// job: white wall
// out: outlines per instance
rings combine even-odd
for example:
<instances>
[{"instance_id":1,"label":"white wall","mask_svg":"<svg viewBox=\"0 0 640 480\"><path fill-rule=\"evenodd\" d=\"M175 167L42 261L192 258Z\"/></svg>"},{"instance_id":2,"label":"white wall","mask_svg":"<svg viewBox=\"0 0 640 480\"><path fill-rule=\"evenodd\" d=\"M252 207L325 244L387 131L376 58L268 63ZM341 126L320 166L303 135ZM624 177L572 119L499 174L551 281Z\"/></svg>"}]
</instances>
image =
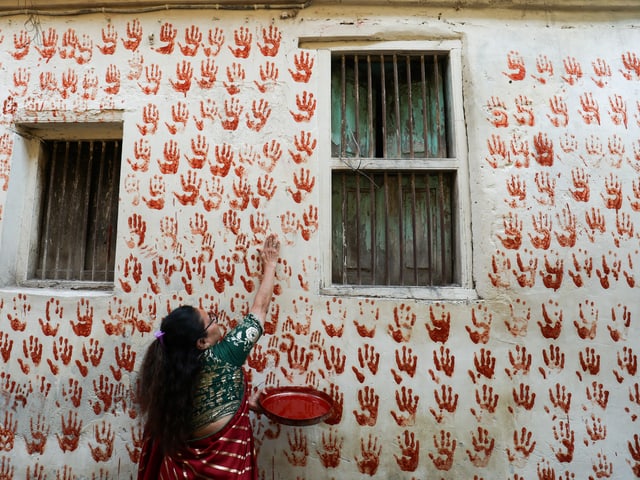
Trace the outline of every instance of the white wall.
<instances>
[{"instance_id":1,"label":"white wall","mask_svg":"<svg viewBox=\"0 0 640 480\"><path fill-rule=\"evenodd\" d=\"M634 478L640 476L637 358L638 209L640 178L638 152L640 68L634 68L639 38L634 15L485 10L373 9L314 7L282 20L276 11L236 12L213 11L59 17L6 17L0 23L0 99L5 105L0 131L5 148L0 154L0 175L9 168L10 182L23 182L12 124L18 114L75 119L87 110L122 110L125 125L116 283L112 296L7 287L0 291L0 349L1 355L0 465L16 479L46 473L48 478L132 478L141 432L128 394L134 375L125 359L129 351L138 365L163 313L183 302L199 302L236 320L250 300L262 225L286 239L270 329L251 358L253 385L311 384L334 395L342 412L338 422L299 429L254 419L262 478L505 479ZM297 204L288 189L293 187L295 137L305 131L320 141L328 135L317 126L329 103L318 102L308 123L295 121L296 98L321 92L316 69L307 83L293 81L299 39L343 39L354 36L379 40L461 38L465 108L471 188L474 280L479 300L441 302L319 296L321 233L309 224L311 235L287 228L290 217L301 221L324 201L317 187ZM208 167L191 169L187 160L199 135L209 143L208 161L215 162L215 147L228 144L234 154L233 169L216 179ZM3 264L7 262L7 233L18 234L9 209L20 192L12 186L0 191ZM213 102L221 113L233 98L243 110L236 130L225 130L219 117L207 118ZM252 102L266 99L272 112L262 130L252 129ZM162 173L160 164L171 141L181 152L177 174ZM194 205L182 205L177 197L191 171L200 192ZM213 258L188 282L184 263L210 248ZM224 219L236 215L248 244L246 269L237 246L240 238ZM237 95L229 94L227 72L235 63L246 71ZM234 280L215 291L216 263L235 267ZM163 24L176 28L176 44L171 53L160 53ZM200 86L202 61L218 66L216 83L210 88ZM302 167L320 180L324 161L315 150ZM234 35L251 34L249 57L236 57ZM150 204L150 181L164 181L164 206ZM128 219L138 213L147 225L143 242L130 230ZM234 188L244 179L255 201L242 208ZM166 278L153 272L161 257L182 267ZM271 198L257 195L257 179L274 178L275 192ZM261 52L269 32L282 34L273 57ZM203 35L194 56L189 56L187 32L195 29ZM150 163L137 169L136 147L150 148ZM194 68L189 88L177 86L183 66ZM277 81L263 81L260 75L270 61L278 71ZM218 55L209 49L217 27L225 36ZM125 273L125 265L137 260L143 268L139 279ZM77 33L78 43L63 49L65 31ZM45 46L50 31L58 34L48 61ZM58 88L48 91L39 80L49 74ZM183 124L172 117L172 109L189 111ZM177 222L175 248L165 226ZM76 91L62 83L74 73L78 81ZM27 52L18 45L23 32L31 41ZM582 77L570 76L574 60L581 65ZM150 129L153 107L158 113L157 130ZM156 93L152 87L155 68L161 75ZM204 220L208 237L192 228ZM416 369L402 370L404 356ZM127 48L139 31L140 45ZM277 160L268 168L269 147ZM447 327L433 333L439 321ZM6 108L14 99L17 111ZM553 158L543 156L553 146Z\"/></svg>"}]
</instances>

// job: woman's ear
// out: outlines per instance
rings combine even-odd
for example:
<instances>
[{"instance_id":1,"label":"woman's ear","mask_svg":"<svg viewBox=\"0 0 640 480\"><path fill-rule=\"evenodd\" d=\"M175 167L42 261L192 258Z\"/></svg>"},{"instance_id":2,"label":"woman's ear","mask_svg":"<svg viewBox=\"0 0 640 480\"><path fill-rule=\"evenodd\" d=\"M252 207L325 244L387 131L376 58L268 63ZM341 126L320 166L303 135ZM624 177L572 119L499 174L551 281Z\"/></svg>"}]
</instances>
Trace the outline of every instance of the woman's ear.
<instances>
[{"instance_id":1,"label":"woman's ear","mask_svg":"<svg viewBox=\"0 0 640 480\"><path fill-rule=\"evenodd\" d=\"M197 340L196 345L198 349L203 350L207 349L209 345L206 337L202 337Z\"/></svg>"}]
</instances>

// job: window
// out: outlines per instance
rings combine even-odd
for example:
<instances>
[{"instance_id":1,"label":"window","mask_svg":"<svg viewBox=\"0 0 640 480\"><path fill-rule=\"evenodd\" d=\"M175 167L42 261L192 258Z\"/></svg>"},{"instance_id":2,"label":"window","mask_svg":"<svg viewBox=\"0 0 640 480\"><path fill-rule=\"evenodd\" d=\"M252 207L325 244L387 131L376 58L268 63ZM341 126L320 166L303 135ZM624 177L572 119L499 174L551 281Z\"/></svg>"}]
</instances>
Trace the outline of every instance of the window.
<instances>
[{"instance_id":1,"label":"window","mask_svg":"<svg viewBox=\"0 0 640 480\"><path fill-rule=\"evenodd\" d=\"M113 288L116 257L118 210L123 131L120 111L104 111L90 114L91 121L85 121L83 114L77 114L77 121L69 122L47 121L46 117L34 122L27 113L16 122L8 196L0 238L0 287L53 287L77 290L109 290Z\"/></svg>"},{"instance_id":2,"label":"window","mask_svg":"<svg viewBox=\"0 0 640 480\"><path fill-rule=\"evenodd\" d=\"M364 291L380 294L380 288L393 289L392 295L402 295L401 290L412 296L419 290L442 293L442 289L468 289L470 285L468 184L461 102L461 86L458 47L444 50L395 48L370 50L332 49L325 60L330 63L331 106L330 121L331 142L329 178L331 201L326 213L330 215L330 273L324 279L333 289L348 288L360 294Z\"/></svg>"},{"instance_id":3,"label":"window","mask_svg":"<svg viewBox=\"0 0 640 480\"><path fill-rule=\"evenodd\" d=\"M39 211L39 232L31 278L39 280L64 280L113 282L120 169L121 145L119 140L91 140L50 140L44 142L42 148L44 180Z\"/></svg>"}]
</instances>

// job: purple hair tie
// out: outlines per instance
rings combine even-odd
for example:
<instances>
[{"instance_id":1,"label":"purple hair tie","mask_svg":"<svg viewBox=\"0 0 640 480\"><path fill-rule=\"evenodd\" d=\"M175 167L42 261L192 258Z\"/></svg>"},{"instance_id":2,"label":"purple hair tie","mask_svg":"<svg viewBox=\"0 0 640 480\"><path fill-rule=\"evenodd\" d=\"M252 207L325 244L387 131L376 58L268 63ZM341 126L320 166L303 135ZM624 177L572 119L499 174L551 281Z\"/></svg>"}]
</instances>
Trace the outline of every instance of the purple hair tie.
<instances>
[{"instance_id":1,"label":"purple hair tie","mask_svg":"<svg viewBox=\"0 0 640 480\"><path fill-rule=\"evenodd\" d=\"M161 344L164 345L163 338L163 337L165 334L165 332L161 331L156 331L154 334L155 338L158 339Z\"/></svg>"}]
</instances>

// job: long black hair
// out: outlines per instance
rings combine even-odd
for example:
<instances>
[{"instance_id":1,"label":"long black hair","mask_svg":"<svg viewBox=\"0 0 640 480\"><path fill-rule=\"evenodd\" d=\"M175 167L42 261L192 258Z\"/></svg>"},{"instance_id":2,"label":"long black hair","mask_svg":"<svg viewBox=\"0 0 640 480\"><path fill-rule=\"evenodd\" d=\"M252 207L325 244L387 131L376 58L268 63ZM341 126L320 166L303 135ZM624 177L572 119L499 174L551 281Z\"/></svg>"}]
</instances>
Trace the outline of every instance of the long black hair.
<instances>
[{"instance_id":1,"label":"long black hair","mask_svg":"<svg viewBox=\"0 0 640 480\"><path fill-rule=\"evenodd\" d=\"M138 386L137 398L142 413L145 417L145 434L153 437L167 454L174 454L186 443L191 433L191 418L194 401L194 396L202 366L200 358L202 351L197 346L197 340L205 336L201 313L192 306L181 306L172 311L161 322L159 337L149 346L143 359Z\"/></svg>"}]
</instances>

